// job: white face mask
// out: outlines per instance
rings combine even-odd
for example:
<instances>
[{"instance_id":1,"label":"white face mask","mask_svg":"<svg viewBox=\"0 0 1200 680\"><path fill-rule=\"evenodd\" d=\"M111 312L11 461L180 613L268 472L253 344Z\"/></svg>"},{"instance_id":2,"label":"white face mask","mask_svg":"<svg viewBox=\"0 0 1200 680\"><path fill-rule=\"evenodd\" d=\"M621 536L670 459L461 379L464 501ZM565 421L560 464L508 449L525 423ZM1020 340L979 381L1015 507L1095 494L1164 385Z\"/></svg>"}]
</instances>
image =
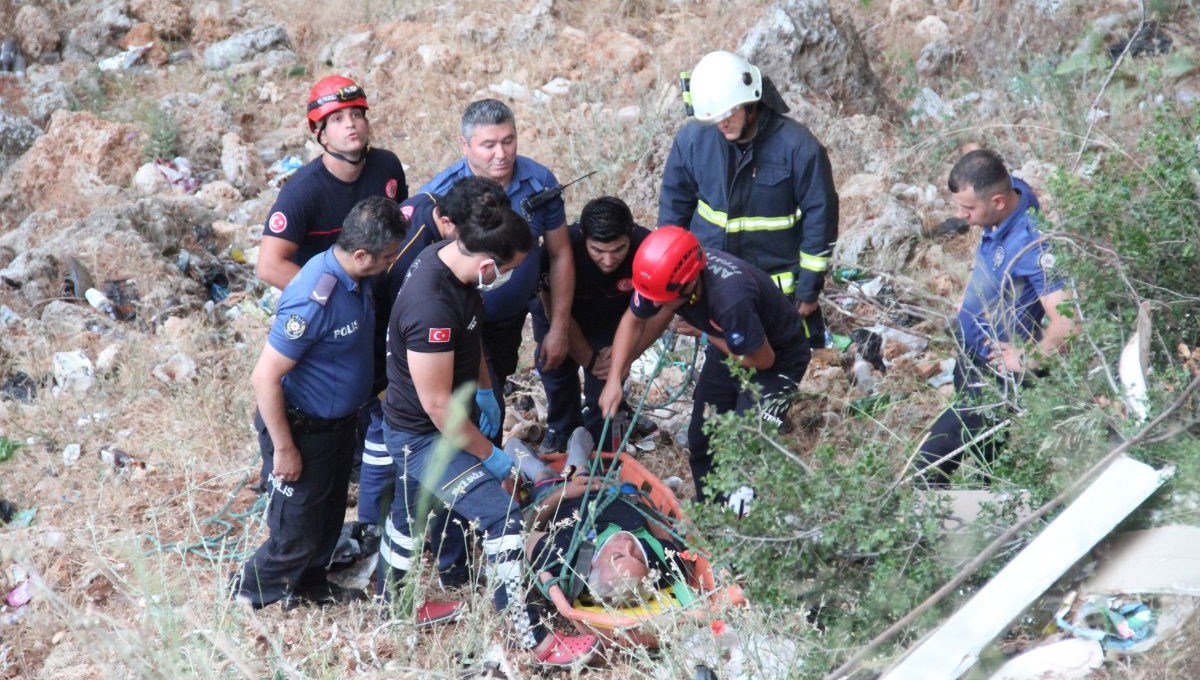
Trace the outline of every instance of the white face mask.
<instances>
[{"instance_id":1,"label":"white face mask","mask_svg":"<svg viewBox=\"0 0 1200 680\"><path fill-rule=\"evenodd\" d=\"M478 282L477 287L479 291L484 292L495 290L509 281L514 270L510 270L501 273L497 264L491 259L481 262L478 274ZM492 282L488 283L484 283L484 270L489 263L498 272Z\"/></svg>"}]
</instances>

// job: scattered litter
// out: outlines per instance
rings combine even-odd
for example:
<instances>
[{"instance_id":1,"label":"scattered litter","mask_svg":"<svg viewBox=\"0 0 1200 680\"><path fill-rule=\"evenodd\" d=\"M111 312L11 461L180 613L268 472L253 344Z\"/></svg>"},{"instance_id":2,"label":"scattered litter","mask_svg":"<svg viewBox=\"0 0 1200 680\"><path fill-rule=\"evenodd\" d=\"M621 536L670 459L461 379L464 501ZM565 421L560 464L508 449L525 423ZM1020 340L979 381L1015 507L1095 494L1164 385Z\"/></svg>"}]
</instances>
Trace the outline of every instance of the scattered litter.
<instances>
[{"instance_id":1,"label":"scattered litter","mask_svg":"<svg viewBox=\"0 0 1200 680\"><path fill-rule=\"evenodd\" d=\"M64 296L70 299L83 300L88 289L94 288L93 280L88 269L73 256L67 256L67 272L64 278L63 289Z\"/></svg>"},{"instance_id":2,"label":"scattered litter","mask_svg":"<svg viewBox=\"0 0 1200 680\"><path fill-rule=\"evenodd\" d=\"M727 507L734 512L739 519L748 515L752 509L755 493L751 487L747 486L740 486L729 495L727 503Z\"/></svg>"},{"instance_id":3,"label":"scattered litter","mask_svg":"<svg viewBox=\"0 0 1200 680\"><path fill-rule=\"evenodd\" d=\"M865 282L851 282L848 288L851 292L858 291L866 298L875 298L881 293L884 287L884 280L882 276L877 276Z\"/></svg>"},{"instance_id":4,"label":"scattered litter","mask_svg":"<svg viewBox=\"0 0 1200 680\"><path fill-rule=\"evenodd\" d=\"M154 45L153 41L149 44L137 46L131 46L125 51L116 55L99 60L97 65L100 71L111 71L126 70L131 68L139 62L148 50L149 51Z\"/></svg>"},{"instance_id":5,"label":"scattered litter","mask_svg":"<svg viewBox=\"0 0 1200 680\"><path fill-rule=\"evenodd\" d=\"M856 348L856 356L860 358L882 373L887 372L882 356L883 338L871 329L859 328L852 331L850 337Z\"/></svg>"},{"instance_id":6,"label":"scattered litter","mask_svg":"<svg viewBox=\"0 0 1200 680\"><path fill-rule=\"evenodd\" d=\"M184 382L193 380L196 375L196 363L184 353L176 353L166 361L155 366L152 370L152 375L161 381L168 384Z\"/></svg>"},{"instance_id":7,"label":"scattered litter","mask_svg":"<svg viewBox=\"0 0 1200 680\"><path fill-rule=\"evenodd\" d=\"M25 580L8 593L6 601L9 606L15 609L23 606L32 600L32 589L29 581Z\"/></svg>"},{"instance_id":8,"label":"scattered litter","mask_svg":"<svg viewBox=\"0 0 1200 680\"><path fill-rule=\"evenodd\" d=\"M1055 616L1055 622L1059 628L1078 638L1096 641L1106 650L1123 652L1140 646L1148 648L1154 644L1155 618L1150 608L1141 601L1116 598L1093 597L1084 602L1069 622L1067 617L1076 599L1077 592L1072 590L1064 600Z\"/></svg>"},{"instance_id":9,"label":"scattered litter","mask_svg":"<svg viewBox=\"0 0 1200 680\"><path fill-rule=\"evenodd\" d=\"M696 679L719 677L725 680L770 680L796 677L805 663L795 641L779 636L736 632L732 626L720 620L714 620L709 628L696 632L682 648L686 665L697 669ZM707 673L700 671L701 666Z\"/></svg>"},{"instance_id":10,"label":"scattered litter","mask_svg":"<svg viewBox=\"0 0 1200 680\"><path fill-rule=\"evenodd\" d=\"M1173 466L1159 470L1122 455L1105 469L1035 538L969 600L935 630L924 638L882 676L886 679L960 677L975 664L982 649L1000 634L1032 602L1049 588L1058 578L1174 474Z\"/></svg>"},{"instance_id":11,"label":"scattered litter","mask_svg":"<svg viewBox=\"0 0 1200 680\"><path fill-rule=\"evenodd\" d=\"M848 336L836 334L829 334L827 345L839 351L844 351L853 343L852 339Z\"/></svg>"},{"instance_id":12,"label":"scattered litter","mask_svg":"<svg viewBox=\"0 0 1200 680\"><path fill-rule=\"evenodd\" d=\"M956 359L951 358L940 361L938 365L938 372L927 380L928 385L936 388L944 385L953 383L954 379L954 371L956 364Z\"/></svg>"},{"instance_id":13,"label":"scattered litter","mask_svg":"<svg viewBox=\"0 0 1200 680\"><path fill-rule=\"evenodd\" d=\"M1142 302L1139 308L1134 332L1122 350L1118 365L1118 375L1124 391L1124 401L1130 411L1140 423L1145 420L1149 411L1149 401L1146 376L1149 370L1149 352L1151 339L1150 312L1149 302Z\"/></svg>"},{"instance_id":14,"label":"scattered litter","mask_svg":"<svg viewBox=\"0 0 1200 680\"><path fill-rule=\"evenodd\" d=\"M102 292L94 288L90 288L85 291L85 298L93 308L105 314L111 318L115 319L117 315L115 307L110 299Z\"/></svg>"},{"instance_id":15,"label":"scattered litter","mask_svg":"<svg viewBox=\"0 0 1200 680\"><path fill-rule=\"evenodd\" d=\"M293 155L289 155L274 162L268 169L267 174L269 178L268 184L273 187L278 187L285 183L289 177L303 166L302 160L298 157Z\"/></svg>"},{"instance_id":16,"label":"scattered litter","mask_svg":"<svg viewBox=\"0 0 1200 680\"><path fill-rule=\"evenodd\" d=\"M94 423L108 418L110 413L103 411L91 414L86 414L76 419L76 426L80 428L86 427Z\"/></svg>"},{"instance_id":17,"label":"scattered litter","mask_svg":"<svg viewBox=\"0 0 1200 680\"><path fill-rule=\"evenodd\" d=\"M996 672L990 676L988 680L1028 680L1032 678L1054 678L1058 680L1083 680L1091 676L1091 671L1100 668L1104 661L1104 651L1099 642L1086 639L1066 639L1036 647L1008 661Z\"/></svg>"},{"instance_id":18,"label":"scattered litter","mask_svg":"<svg viewBox=\"0 0 1200 680\"><path fill-rule=\"evenodd\" d=\"M17 512L17 507L8 500L0 499L0 524L6 524L10 522Z\"/></svg>"},{"instance_id":19,"label":"scattered litter","mask_svg":"<svg viewBox=\"0 0 1200 680\"><path fill-rule=\"evenodd\" d=\"M122 450L111 445L104 445L99 450L99 456L102 461L115 469L130 468L137 468L144 469L146 464Z\"/></svg>"},{"instance_id":20,"label":"scattered litter","mask_svg":"<svg viewBox=\"0 0 1200 680\"><path fill-rule=\"evenodd\" d=\"M865 278L869 274L858 268L843 267L835 269L832 274L833 280L837 283L844 283L859 280Z\"/></svg>"},{"instance_id":21,"label":"scattered litter","mask_svg":"<svg viewBox=\"0 0 1200 680\"><path fill-rule=\"evenodd\" d=\"M17 371L4 381L0 386L0 396L5 396L24 403L31 403L36 397L36 384L25 372Z\"/></svg>"},{"instance_id":22,"label":"scattered litter","mask_svg":"<svg viewBox=\"0 0 1200 680\"><path fill-rule=\"evenodd\" d=\"M653 435L644 438L636 442L634 445L639 451L646 452L653 451L657 448L657 444Z\"/></svg>"},{"instance_id":23,"label":"scattered litter","mask_svg":"<svg viewBox=\"0 0 1200 680\"><path fill-rule=\"evenodd\" d=\"M8 525L12 528L23 528L31 525L37 513L37 507L31 507L14 513Z\"/></svg>"},{"instance_id":24,"label":"scattered litter","mask_svg":"<svg viewBox=\"0 0 1200 680\"><path fill-rule=\"evenodd\" d=\"M80 444L76 443L72 443L64 446L62 453L63 464L68 467L75 465L81 459L82 448Z\"/></svg>"},{"instance_id":25,"label":"scattered litter","mask_svg":"<svg viewBox=\"0 0 1200 680\"><path fill-rule=\"evenodd\" d=\"M53 374L55 383L59 391L67 391L79 394L86 392L92 385L94 381L94 369L92 363L81 349L72 351L55 353L53 357Z\"/></svg>"}]
</instances>

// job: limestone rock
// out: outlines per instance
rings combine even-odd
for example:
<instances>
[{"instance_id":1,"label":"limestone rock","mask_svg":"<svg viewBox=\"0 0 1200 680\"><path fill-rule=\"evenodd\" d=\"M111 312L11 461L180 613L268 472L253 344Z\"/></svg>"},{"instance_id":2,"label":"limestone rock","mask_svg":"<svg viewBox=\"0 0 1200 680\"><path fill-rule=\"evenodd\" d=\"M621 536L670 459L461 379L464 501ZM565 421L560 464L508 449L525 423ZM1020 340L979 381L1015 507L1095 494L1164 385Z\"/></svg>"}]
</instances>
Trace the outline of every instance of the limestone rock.
<instances>
[{"instance_id":1,"label":"limestone rock","mask_svg":"<svg viewBox=\"0 0 1200 680\"><path fill-rule=\"evenodd\" d=\"M22 51L32 60L36 61L44 59L58 50L60 42L60 36L46 10L38 6L27 4L19 8L14 22L13 31L18 37Z\"/></svg>"},{"instance_id":2,"label":"limestone rock","mask_svg":"<svg viewBox=\"0 0 1200 680\"><path fill-rule=\"evenodd\" d=\"M649 46L633 35L618 31L607 30L602 32L590 43L590 47L583 57L585 62L594 68L601 68L623 74L627 74L640 71L648 65L650 54Z\"/></svg>"},{"instance_id":3,"label":"limestone rock","mask_svg":"<svg viewBox=\"0 0 1200 680\"><path fill-rule=\"evenodd\" d=\"M318 61L331 66L339 72L356 70L364 68L367 64L371 55L371 50L376 41L371 31L364 31L346 35L336 38L322 48L318 54Z\"/></svg>"},{"instance_id":4,"label":"limestone rock","mask_svg":"<svg viewBox=\"0 0 1200 680\"><path fill-rule=\"evenodd\" d=\"M179 130L178 149L180 155L187 157L198 170L217 166L220 161L222 149L221 135L234 127L233 117L225 103L190 92L170 93L159 100L159 106L177 122Z\"/></svg>"},{"instance_id":5,"label":"limestone rock","mask_svg":"<svg viewBox=\"0 0 1200 680\"><path fill-rule=\"evenodd\" d=\"M0 174L14 160L26 152L42 132L28 117L13 115L0 109Z\"/></svg>"},{"instance_id":6,"label":"limestone rock","mask_svg":"<svg viewBox=\"0 0 1200 680\"><path fill-rule=\"evenodd\" d=\"M221 167L227 181L247 195L253 195L265 183L265 172L260 161L251 146L243 142L238 134L233 132L227 132L222 138Z\"/></svg>"},{"instance_id":7,"label":"limestone rock","mask_svg":"<svg viewBox=\"0 0 1200 680\"><path fill-rule=\"evenodd\" d=\"M962 51L960 46L947 39L937 39L927 44L922 50L916 63L917 72L926 77L945 75L949 69L961 55Z\"/></svg>"},{"instance_id":8,"label":"limestone rock","mask_svg":"<svg viewBox=\"0 0 1200 680\"><path fill-rule=\"evenodd\" d=\"M872 68L866 51L851 20L833 16L828 0L782 0L764 13L763 18L753 26L737 51L755 65L781 89L788 83L803 83L811 91L828 97L851 113L863 113L895 118L899 108L887 96Z\"/></svg>"},{"instance_id":9,"label":"limestone rock","mask_svg":"<svg viewBox=\"0 0 1200 680\"><path fill-rule=\"evenodd\" d=\"M261 53L276 48L286 48L289 44L288 36L283 27L277 24L273 24L244 31L209 46L204 52L203 65L207 70L222 70L234 65L249 61Z\"/></svg>"},{"instance_id":10,"label":"limestone rock","mask_svg":"<svg viewBox=\"0 0 1200 680\"><path fill-rule=\"evenodd\" d=\"M947 38L949 35L949 28L943 20L936 16L932 15L925 17L915 25L915 34L925 40L934 41Z\"/></svg>"},{"instance_id":11,"label":"limestone rock","mask_svg":"<svg viewBox=\"0 0 1200 680\"><path fill-rule=\"evenodd\" d=\"M97 206L113 201L135 172L141 155L142 133L130 125L110 122L85 111L58 110L52 115L49 128L6 173L7 182L0 182L0 199L31 207L54 206L62 218L81 217Z\"/></svg>"},{"instance_id":12,"label":"limestone rock","mask_svg":"<svg viewBox=\"0 0 1200 680\"><path fill-rule=\"evenodd\" d=\"M155 26L147 22L141 22L134 25L119 42L120 47L127 49L151 45L141 56L142 62L156 67L164 66L167 62L169 55L156 34Z\"/></svg>"},{"instance_id":13,"label":"limestone rock","mask_svg":"<svg viewBox=\"0 0 1200 680\"><path fill-rule=\"evenodd\" d=\"M135 18L153 25L159 36L169 39L178 39L187 37L190 31L190 25L191 17L184 5L173 0L129 0L129 11Z\"/></svg>"},{"instance_id":14,"label":"limestone rock","mask_svg":"<svg viewBox=\"0 0 1200 680\"><path fill-rule=\"evenodd\" d=\"M130 29L135 22L127 13L127 3L122 0L105 0L99 4L81 3L69 13L63 23L72 27L68 33L63 56L69 60L75 59L88 61L114 52L114 39Z\"/></svg>"}]
</instances>

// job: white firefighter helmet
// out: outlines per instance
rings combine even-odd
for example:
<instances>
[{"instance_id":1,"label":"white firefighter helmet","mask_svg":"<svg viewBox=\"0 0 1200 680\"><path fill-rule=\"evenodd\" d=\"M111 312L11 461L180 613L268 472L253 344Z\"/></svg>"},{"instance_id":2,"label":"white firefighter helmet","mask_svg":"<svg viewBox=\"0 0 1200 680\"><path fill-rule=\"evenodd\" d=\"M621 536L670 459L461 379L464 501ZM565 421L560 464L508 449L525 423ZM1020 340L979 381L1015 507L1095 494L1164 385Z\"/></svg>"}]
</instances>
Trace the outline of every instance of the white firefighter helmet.
<instances>
[{"instance_id":1,"label":"white firefighter helmet","mask_svg":"<svg viewBox=\"0 0 1200 680\"><path fill-rule=\"evenodd\" d=\"M724 50L709 52L703 57L690 74L689 91L695 118L701 122L716 123L731 115L736 107L743 104L760 101L762 94L762 79L759 69L740 56Z\"/></svg>"}]
</instances>

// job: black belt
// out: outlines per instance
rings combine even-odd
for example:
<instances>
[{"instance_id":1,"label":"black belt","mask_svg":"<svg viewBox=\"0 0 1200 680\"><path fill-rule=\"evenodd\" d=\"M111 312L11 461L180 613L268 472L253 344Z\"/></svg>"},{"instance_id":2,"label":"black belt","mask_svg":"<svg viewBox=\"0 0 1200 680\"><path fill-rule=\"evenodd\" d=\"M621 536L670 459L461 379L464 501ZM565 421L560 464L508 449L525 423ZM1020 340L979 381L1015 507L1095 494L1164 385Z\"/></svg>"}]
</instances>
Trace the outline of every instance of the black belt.
<instances>
[{"instance_id":1,"label":"black belt","mask_svg":"<svg viewBox=\"0 0 1200 680\"><path fill-rule=\"evenodd\" d=\"M358 416L357 410L341 418L329 419L317 418L304 413L298 409L288 408L286 412L288 422L294 432L303 432L312 433L338 431L356 424Z\"/></svg>"}]
</instances>

